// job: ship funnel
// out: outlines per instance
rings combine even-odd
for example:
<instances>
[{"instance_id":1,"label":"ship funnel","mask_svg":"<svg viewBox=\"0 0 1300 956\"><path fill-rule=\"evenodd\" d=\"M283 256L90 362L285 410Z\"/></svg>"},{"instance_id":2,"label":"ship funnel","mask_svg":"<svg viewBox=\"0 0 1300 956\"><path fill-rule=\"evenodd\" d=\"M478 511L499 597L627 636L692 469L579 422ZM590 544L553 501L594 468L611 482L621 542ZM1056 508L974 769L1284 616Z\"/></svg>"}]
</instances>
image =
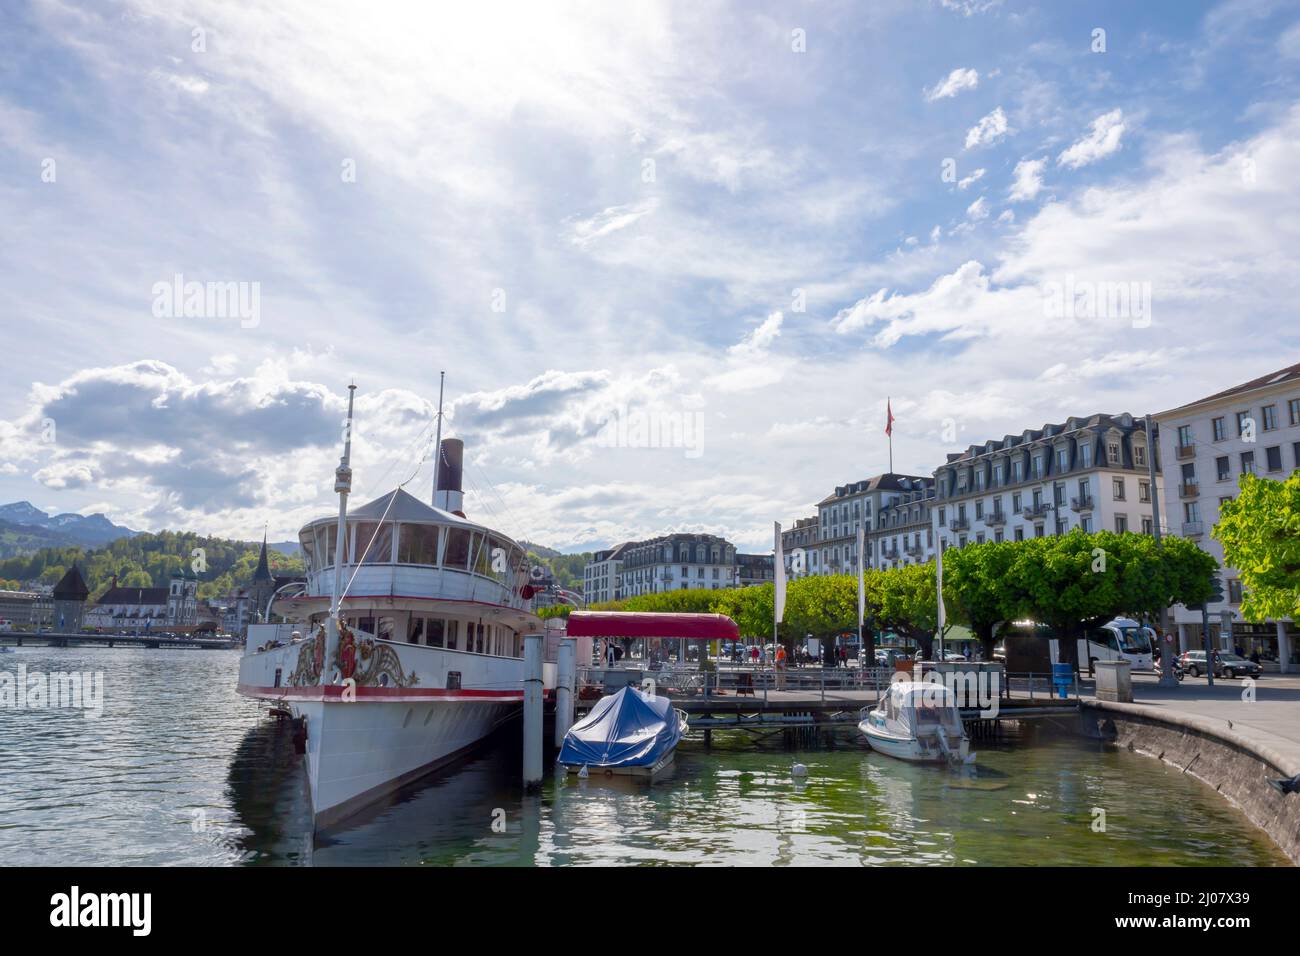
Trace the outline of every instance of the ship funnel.
<instances>
[{"instance_id":1,"label":"ship funnel","mask_svg":"<svg viewBox=\"0 0 1300 956\"><path fill-rule=\"evenodd\" d=\"M440 455L437 471L437 487L435 491L435 506L443 510L463 516L462 470L463 466L463 441L455 438L441 440Z\"/></svg>"}]
</instances>

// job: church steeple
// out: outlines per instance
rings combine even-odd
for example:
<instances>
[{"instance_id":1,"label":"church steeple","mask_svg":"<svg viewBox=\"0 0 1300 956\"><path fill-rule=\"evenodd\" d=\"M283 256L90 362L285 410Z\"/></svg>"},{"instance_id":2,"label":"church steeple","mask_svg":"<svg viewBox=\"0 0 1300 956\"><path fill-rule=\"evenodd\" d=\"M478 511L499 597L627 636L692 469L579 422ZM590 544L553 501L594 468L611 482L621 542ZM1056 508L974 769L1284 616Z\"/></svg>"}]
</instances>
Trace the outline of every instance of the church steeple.
<instances>
[{"instance_id":1,"label":"church steeple","mask_svg":"<svg viewBox=\"0 0 1300 956\"><path fill-rule=\"evenodd\" d=\"M264 538L261 547L258 564L252 579L253 583L274 581L269 569L266 535L264 530Z\"/></svg>"}]
</instances>

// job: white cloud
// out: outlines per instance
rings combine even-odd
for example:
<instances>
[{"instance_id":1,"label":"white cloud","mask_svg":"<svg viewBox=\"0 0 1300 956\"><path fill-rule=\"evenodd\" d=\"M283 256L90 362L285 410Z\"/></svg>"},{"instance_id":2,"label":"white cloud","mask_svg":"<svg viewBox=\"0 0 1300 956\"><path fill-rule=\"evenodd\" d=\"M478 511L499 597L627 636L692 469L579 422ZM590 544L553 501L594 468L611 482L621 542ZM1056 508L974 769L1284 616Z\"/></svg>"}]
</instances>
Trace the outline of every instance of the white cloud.
<instances>
[{"instance_id":1,"label":"white cloud","mask_svg":"<svg viewBox=\"0 0 1300 956\"><path fill-rule=\"evenodd\" d=\"M879 325L872 342L886 348L909 336L939 335L947 339L988 339L1001 345L1058 333L1062 327L1043 307L1050 284L1140 283L1152 288L1152 310L1139 325L1123 315L1081 319L1077 328L1099 343L1113 334L1132 336L1166 334L1173 327L1182 341L1263 342L1253 316L1300 298L1300 279L1289 251L1295 240L1292 223L1300 220L1300 199L1286 170L1300 167L1300 110L1297 106L1280 126L1214 154L1201 153L1185 136L1165 139L1151 157L1149 175L1144 180L1088 189L1073 200L1048 203L1016 230L991 273L972 260L915 293L880 289L837 314L830 326L842 335ZM1253 177L1243 177L1242 157L1251 157ZM1222 380L1223 371L1206 373Z\"/></svg>"},{"instance_id":2,"label":"white cloud","mask_svg":"<svg viewBox=\"0 0 1300 956\"><path fill-rule=\"evenodd\" d=\"M1039 381L1047 385L1055 386L1104 378L1122 377L1127 375L1148 374L1172 367L1178 361L1190 354L1190 349L1182 347L1173 347L1147 350L1114 350L1097 357L1089 357L1055 364L1046 369L1039 377Z\"/></svg>"},{"instance_id":3,"label":"white cloud","mask_svg":"<svg viewBox=\"0 0 1300 956\"><path fill-rule=\"evenodd\" d=\"M729 348L724 369L706 378L705 383L709 388L726 393L742 392L774 384L783 378L787 361L774 359L769 353L770 347L780 335L784 319L783 312L774 312L736 344Z\"/></svg>"},{"instance_id":4,"label":"white cloud","mask_svg":"<svg viewBox=\"0 0 1300 956\"><path fill-rule=\"evenodd\" d=\"M981 196L967 207L966 214L969 219L976 221L985 219L989 213L989 205L985 197Z\"/></svg>"},{"instance_id":5,"label":"white cloud","mask_svg":"<svg viewBox=\"0 0 1300 956\"><path fill-rule=\"evenodd\" d=\"M965 90L972 90L978 87L979 75L978 71L972 68L958 68L951 71L946 78L925 92L925 98L931 102L944 98L950 98Z\"/></svg>"},{"instance_id":6,"label":"white cloud","mask_svg":"<svg viewBox=\"0 0 1300 956\"><path fill-rule=\"evenodd\" d=\"M967 17L988 12L1001 6L1003 0L941 0L942 7L958 12Z\"/></svg>"},{"instance_id":7,"label":"white cloud","mask_svg":"<svg viewBox=\"0 0 1300 956\"><path fill-rule=\"evenodd\" d=\"M844 335L878 324L885 326L873 337L873 345L888 348L906 336L937 334L946 338L960 339L992 334L1006 335L1015 332L1045 332L1043 296L1031 287L995 288L980 262L968 261L952 273L937 278L929 288L915 293L890 292L883 288L838 313L831 321L832 329Z\"/></svg>"},{"instance_id":8,"label":"white cloud","mask_svg":"<svg viewBox=\"0 0 1300 956\"><path fill-rule=\"evenodd\" d=\"M732 356L743 357L751 357L764 354L780 334L783 321L783 313L778 311L771 314L739 343L730 347L729 352Z\"/></svg>"},{"instance_id":9,"label":"white cloud","mask_svg":"<svg viewBox=\"0 0 1300 956\"><path fill-rule=\"evenodd\" d=\"M960 180L957 184L959 189L964 190L974 183L982 179L986 171L984 168L978 168L968 176Z\"/></svg>"},{"instance_id":10,"label":"white cloud","mask_svg":"<svg viewBox=\"0 0 1300 956\"><path fill-rule=\"evenodd\" d=\"M629 227L658 208L659 199L653 197L636 203L608 207L590 218L571 222L569 236L574 245L585 247L615 232Z\"/></svg>"},{"instance_id":11,"label":"white cloud","mask_svg":"<svg viewBox=\"0 0 1300 956\"><path fill-rule=\"evenodd\" d=\"M1288 59L1300 59L1300 23L1296 23L1283 32L1276 43L1280 55Z\"/></svg>"},{"instance_id":12,"label":"white cloud","mask_svg":"<svg viewBox=\"0 0 1300 956\"><path fill-rule=\"evenodd\" d=\"M1046 162L1045 158L1035 160L1022 160L1017 163L1013 174L1014 180L1008 195L1009 200L1013 202L1032 200L1037 196L1042 187L1042 175Z\"/></svg>"},{"instance_id":13,"label":"white cloud","mask_svg":"<svg viewBox=\"0 0 1300 956\"><path fill-rule=\"evenodd\" d=\"M986 146L991 145L1006 135L1009 129L1006 116L1000 106L982 118L975 126L968 130L965 141L965 150L982 145Z\"/></svg>"},{"instance_id":14,"label":"white cloud","mask_svg":"<svg viewBox=\"0 0 1300 956\"><path fill-rule=\"evenodd\" d=\"M1121 148L1121 138L1125 130L1122 110L1117 108L1096 118L1091 125L1089 133L1058 155L1057 164L1073 169L1087 165L1109 156Z\"/></svg>"}]
</instances>

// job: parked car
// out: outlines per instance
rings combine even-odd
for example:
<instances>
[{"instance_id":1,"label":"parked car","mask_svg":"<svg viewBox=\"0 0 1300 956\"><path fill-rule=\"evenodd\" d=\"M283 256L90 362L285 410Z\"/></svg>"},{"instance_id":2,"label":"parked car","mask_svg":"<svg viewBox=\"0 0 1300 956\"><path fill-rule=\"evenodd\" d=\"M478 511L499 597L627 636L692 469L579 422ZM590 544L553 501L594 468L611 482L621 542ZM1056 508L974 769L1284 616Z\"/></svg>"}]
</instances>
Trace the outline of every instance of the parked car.
<instances>
[{"instance_id":1,"label":"parked car","mask_svg":"<svg viewBox=\"0 0 1300 956\"><path fill-rule=\"evenodd\" d=\"M1184 651L1179 658L1182 669L1191 676L1198 677L1208 673L1209 669L1206 663L1206 651Z\"/></svg>"},{"instance_id":2,"label":"parked car","mask_svg":"<svg viewBox=\"0 0 1300 956\"><path fill-rule=\"evenodd\" d=\"M950 652L945 652L944 657L945 662L966 662L967 660L965 655L955 652L948 651Z\"/></svg>"},{"instance_id":3,"label":"parked car","mask_svg":"<svg viewBox=\"0 0 1300 956\"><path fill-rule=\"evenodd\" d=\"M1259 677L1263 671L1260 665L1233 653L1214 651L1214 675L1231 679L1238 677ZM1179 657L1179 663L1186 672L1198 677L1210 672L1206 662L1206 651L1186 651Z\"/></svg>"},{"instance_id":4,"label":"parked car","mask_svg":"<svg viewBox=\"0 0 1300 956\"><path fill-rule=\"evenodd\" d=\"M1250 660L1233 653L1222 653L1217 656L1216 667L1216 674L1230 679L1237 677L1259 677L1263 671L1260 665Z\"/></svg>"}]
</instances>

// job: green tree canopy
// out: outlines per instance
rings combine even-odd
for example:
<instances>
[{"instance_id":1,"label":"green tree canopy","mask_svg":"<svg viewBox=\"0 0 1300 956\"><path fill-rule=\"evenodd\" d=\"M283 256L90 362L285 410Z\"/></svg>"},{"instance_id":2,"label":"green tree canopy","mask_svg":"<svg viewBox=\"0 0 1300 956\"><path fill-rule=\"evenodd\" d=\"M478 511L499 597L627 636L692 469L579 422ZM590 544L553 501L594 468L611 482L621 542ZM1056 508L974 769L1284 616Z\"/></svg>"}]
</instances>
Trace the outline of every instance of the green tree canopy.
<instances>
[{"instance_id":1,"label":"green tree canopy","mask_svg":"<svg viewBox=\"0 0 1300 956\"><path fill-rule=\"evenodd\" d=\"M1237 569L1245 594L1240 610L1247 620L1259 622L1269 618L1300 618L1300 473L1298 469L1284 483L1247 474L1242 476L1238 496L1220 506L1220 517L1211 534L1223 545L1226 563Z\"/></svg>"}]
</instances>

